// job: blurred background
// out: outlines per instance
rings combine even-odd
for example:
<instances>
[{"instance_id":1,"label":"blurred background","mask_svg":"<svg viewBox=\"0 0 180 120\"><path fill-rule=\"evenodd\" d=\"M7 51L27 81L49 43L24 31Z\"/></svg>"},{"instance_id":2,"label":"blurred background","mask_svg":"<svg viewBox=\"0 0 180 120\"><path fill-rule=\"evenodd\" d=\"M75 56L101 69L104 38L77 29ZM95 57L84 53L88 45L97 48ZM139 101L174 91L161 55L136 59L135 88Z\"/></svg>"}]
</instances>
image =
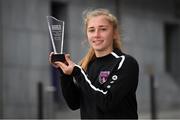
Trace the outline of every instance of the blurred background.
<instances>
[{"instance_id":1,"label":"blurred background","mask_svg":"<svg viewBox=\"0 0 180 120\"><path fill-rule=\"evenodd\" d=\"M136 58L140 67L140 72L139 83L137 92L138 108L139 118L144 119L176 119L180 118L180 61L180 0L0 0L0 118L7 118L11 119L28 118L28 119L35 118L68 119L73 118L77 119L80 118L79 110L71 111L67 106L62 96L59 79L59 73L48 64L48 55L51 50L51 43L49 37L48 28L46 18L47 15L51 15L57 18L65 21L65 45L64 49L65 53L70 53L73 60L77 63L84 56L88 49L85 37L83 33L82 12L87 9L102 8L108 8L113 14L117 16L119 20L122 37L123 46L122 50Z\"/></svg>"}]
</instances>

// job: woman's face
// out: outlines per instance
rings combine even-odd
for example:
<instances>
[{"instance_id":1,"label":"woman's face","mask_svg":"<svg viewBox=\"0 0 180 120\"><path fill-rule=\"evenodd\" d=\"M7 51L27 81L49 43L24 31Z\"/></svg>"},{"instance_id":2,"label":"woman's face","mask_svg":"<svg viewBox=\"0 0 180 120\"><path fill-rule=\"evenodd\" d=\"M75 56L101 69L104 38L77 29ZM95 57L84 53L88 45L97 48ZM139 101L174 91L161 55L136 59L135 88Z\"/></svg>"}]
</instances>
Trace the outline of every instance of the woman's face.
<instances>
[{"instance_id":1,"label":"woman's face","mask_svg":"<svg viewBox=\"0 0 180 120\"><path fill-rule=\"evenodd\" d=\"M90 18L87 25L87 35L89 43L93 49L94 49L96 53L97 52L108 50L112 50L113 40L115 36L114 32L113 31L113 27L107 19L106 16L100 15L102 16L98 16Z\"/></svg>"}]
</instances>

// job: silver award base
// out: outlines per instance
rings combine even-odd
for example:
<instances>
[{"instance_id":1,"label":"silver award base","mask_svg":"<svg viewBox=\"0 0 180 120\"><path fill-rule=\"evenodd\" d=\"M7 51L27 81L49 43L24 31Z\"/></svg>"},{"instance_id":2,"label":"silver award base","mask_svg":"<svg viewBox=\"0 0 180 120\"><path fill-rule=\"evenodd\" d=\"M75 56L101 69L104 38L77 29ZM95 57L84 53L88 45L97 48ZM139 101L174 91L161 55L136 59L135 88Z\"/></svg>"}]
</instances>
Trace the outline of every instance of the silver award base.
<instances>
[{"instance_id":1,"label":"silver award base","mask_svg":"<svg viewBox=\"0 0 180 120\"><path fill-rule=\"evenodd\" d=\"M52 54L51 59L52 62L61 61L59 62L64 62L65 63L66 62L65 58L65 54L55 53L57 54Z\"/></svg>"}]
</instances>

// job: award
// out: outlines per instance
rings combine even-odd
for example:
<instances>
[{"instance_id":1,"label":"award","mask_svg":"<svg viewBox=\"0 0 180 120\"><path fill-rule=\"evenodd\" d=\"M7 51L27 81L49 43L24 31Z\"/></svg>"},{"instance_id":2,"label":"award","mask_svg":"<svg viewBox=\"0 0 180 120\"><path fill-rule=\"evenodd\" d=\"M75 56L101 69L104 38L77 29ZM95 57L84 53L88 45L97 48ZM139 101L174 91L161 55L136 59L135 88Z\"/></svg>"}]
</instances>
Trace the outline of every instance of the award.
<instances>
[{"instance_id":1,"label":"award","mask_svg":"<svg viewBox=\"0 0 180 120\"><path fill-rule=\"evenodd\" d=\"M51 61L53 62L58 61L65 62L65 55L63 54L63 50L64 34L64 21L59 20L54 17L50 16L47 16L47 20L49 32L52 45L54 54L51 57Z\"/></svg>"}]
</instances>

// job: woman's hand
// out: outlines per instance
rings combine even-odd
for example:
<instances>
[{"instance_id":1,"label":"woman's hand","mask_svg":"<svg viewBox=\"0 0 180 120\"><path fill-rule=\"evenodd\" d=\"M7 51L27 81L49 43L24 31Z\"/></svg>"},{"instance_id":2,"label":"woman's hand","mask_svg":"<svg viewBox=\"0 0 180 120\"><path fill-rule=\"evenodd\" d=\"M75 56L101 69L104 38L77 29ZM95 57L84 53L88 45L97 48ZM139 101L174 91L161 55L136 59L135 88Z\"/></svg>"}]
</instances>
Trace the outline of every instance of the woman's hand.
<instances>
[{"instance_id":1,"label":"woman's hand","mask_svg":"<svg viewBox=\"0 0 180 120\"><path fill-rule=\"evenodd\" d=\"M59 61L52 63L51 60L51 55L54 54L53 52L51 53L50 54L49 60L52 65L57 68L61 68L64 74L69 75L71 75L74 68L75 64L70 58L70 55L69 54L65 54L65 57L66 63L61 62Z\"/></svg>"},{"instance_id":2,"label":"woman's hand","mask_svg":"<svg viewBox=\"0 0 180 120\"><path fill-rule=\"evenodd\" d=\"M54 53L55 52L51 52L49 55L49 62L53 67L58 68L60 66L57 66L53 61L52 63L51 58Z\"/></svg>"}]
</instances>

